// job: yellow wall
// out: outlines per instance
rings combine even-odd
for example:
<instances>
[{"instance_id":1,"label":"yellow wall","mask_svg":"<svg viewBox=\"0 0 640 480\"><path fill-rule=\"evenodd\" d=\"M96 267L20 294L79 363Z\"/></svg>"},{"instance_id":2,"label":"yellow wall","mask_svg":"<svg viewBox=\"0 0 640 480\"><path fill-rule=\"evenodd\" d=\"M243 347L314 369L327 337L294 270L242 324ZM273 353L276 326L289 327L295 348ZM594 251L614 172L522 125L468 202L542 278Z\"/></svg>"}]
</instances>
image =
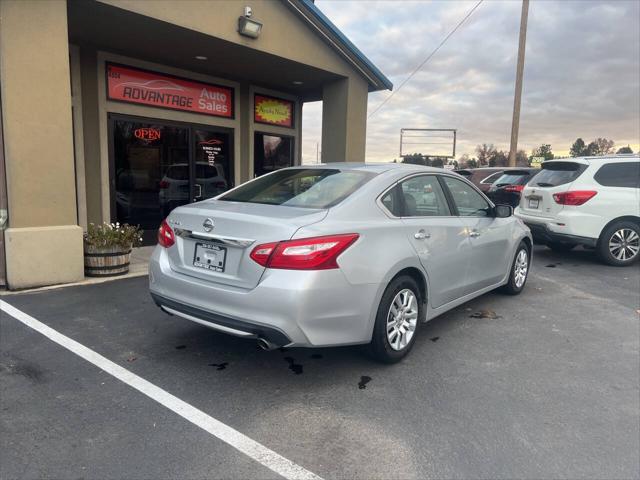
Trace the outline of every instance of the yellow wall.
<instances>
[{"instance_id":1,"label":"yellow wall","mask_svg":"<svg viewBox=\"0 0 640 480\"><path fill-rule=\"evenodd\" d=\"M69 53L67 35L66 2L58 0L43 1L31 0L0 0L0 70L10 222L11 227L43 226L76 224L75 180L71 112Z\"/></svg>"},{"instance_id":2,"label":"yellow wall","mask_svg":"<svg viewBox=\"0 0 640 480\"><path fill-rule=\"evenodd\" d=\"M83 277L82 229L77 226L75 169L74 160L66 2L62 0L37 1L33 0L0 0L0 76L9 216L9 227L6 231L7 282L10 288L23 288L55 283L75 282Z\"/></svg>"},{"instance_id":3,"label":"yellow wall","mask_svg":"<svg viewBox=\"0 0 640 480\"><path fill-rule=\"evenodd\" d=\"M100 0L101 2L219 38L254 49L276 55L342 75L349 76L357 74L351 65L336 54L335 50L325 43L280 0L253 0L246 2L235 0L185 0L177 1L155 0ZM258 40L240 36L237 32L237 18L243 15L245 5L250 5L253 12L252 18L264 24Z\"/></svg>"}]
</instances>

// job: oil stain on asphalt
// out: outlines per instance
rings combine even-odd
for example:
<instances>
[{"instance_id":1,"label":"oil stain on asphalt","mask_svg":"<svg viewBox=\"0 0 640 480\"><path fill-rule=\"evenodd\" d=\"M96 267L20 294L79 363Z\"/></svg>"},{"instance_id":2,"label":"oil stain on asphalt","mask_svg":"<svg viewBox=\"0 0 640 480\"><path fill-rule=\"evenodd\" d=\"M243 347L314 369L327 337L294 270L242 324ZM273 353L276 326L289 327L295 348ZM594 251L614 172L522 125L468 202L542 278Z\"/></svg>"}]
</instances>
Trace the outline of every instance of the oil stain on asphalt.
<instances>
[{"instance_id":1,"label":"oil stain on asphalt","mask_svg":"<svg viewBox=\"0 0 640 480\"><path fill-rule=\"evenodd\" d=\"M44 370L35 364L18 358L13 357L8 359L6 363L4 361L0 362L0 374L5 372L12 375L17 375L23 377L36 383L42 383L44 380Z\"/></svg>"},{"instance_id":2,"label":"oil stain on asphalt","mask_svg":"<svg viewBox=\"0 0 640 480\"><path fill-rule=\"evenodd\" d=\"M217 370L224 370L228 366L228 362L222 362L224 363L217 364L213 363L207 365L209 366L216 367Z\"/></svg>"},{"instance_id":3,"label":"oil stain on asphalt","mask_svg":"<svg viewBox=\"0 0 640 480\"><path fill-rule=\"evenodd\" d=\"M360 382L358 384L358 388L361 389L366 389L366 385L372 380L372 378L368 376L361 376Z\"/></svg>"},{"instance_id":4,"label":"oil stain on asphalt","mask_svg":"<svg viewBox=\"0 0 640 480\"><path fill-rule=\"evenodd\" d=\"M186 345L179 345L175 347L177 350L181 350L186 348Z\"/></svg>"},{"instance_id":5,"label":"oil stain on asphalt","mask_svg":"<svg viewBox=\"0 0 640 480\"><path fill-rule=\"evenodd\" d=\"M481 310L470 315L469 317L471 318L492 319L497 319L502 317L498 315L492 310L487 310L489 309L485 310Z\"/></svg>"},{"instance_id":6,"label":"oil stain on asphalt","mask_svg":"<svg viewBox=\"0 0 640 480\"><path fill-rule=\"evenodd\" d=\"M303 373L303 366L295 363L295 359L291 357L284 357L284 359L288 364L289 362L289 368L294 374L298 375Z\"/></svg>"},{"instance_id":7,"label":"oil stain on asphalt","mask_svg":"<svg viewBox=\"0 0 640 480\"><path fill-rule=\"evenodd\" d=\"M440 337L438 336L430 338L431 341L434 342L438 341Z\"/></svg>"},{"instance_id":8,"label":"oil stain on asphalt","mask_svg":"<svg viewBox=\"0 0 640 480\"><path fill-rule=\"evenodd\" d=\"M323 357L323 355L319 354L312 354L310 357L310 358L315 359L322 359Z\"/></svg>"}]
</instances>

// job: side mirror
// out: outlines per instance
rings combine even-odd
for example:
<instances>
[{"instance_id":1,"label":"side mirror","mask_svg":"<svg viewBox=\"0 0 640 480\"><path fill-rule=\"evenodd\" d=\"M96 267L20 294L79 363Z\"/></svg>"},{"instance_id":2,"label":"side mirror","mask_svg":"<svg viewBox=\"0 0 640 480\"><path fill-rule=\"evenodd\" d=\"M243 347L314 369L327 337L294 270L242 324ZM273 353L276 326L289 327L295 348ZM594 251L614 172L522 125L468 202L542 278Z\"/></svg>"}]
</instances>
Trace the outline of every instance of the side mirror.
<instances>
[{"instance_id":1,"label":"side mirror","mask_svg":"<svg viewBox=\"0 0 640 480\"><path fill-rule=\"evenodd\" d=\"M513 207L509 205L496 205L494 211L494 216L497 218L507 218L513 215Z\"/></svg>"}]
</instances>

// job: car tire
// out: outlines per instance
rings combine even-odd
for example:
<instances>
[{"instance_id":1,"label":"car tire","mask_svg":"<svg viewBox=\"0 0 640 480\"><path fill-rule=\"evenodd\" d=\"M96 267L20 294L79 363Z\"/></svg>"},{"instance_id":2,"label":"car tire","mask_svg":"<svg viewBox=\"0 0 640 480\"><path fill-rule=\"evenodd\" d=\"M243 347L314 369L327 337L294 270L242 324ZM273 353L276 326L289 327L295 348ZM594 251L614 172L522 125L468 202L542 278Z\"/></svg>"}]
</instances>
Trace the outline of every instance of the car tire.
<instances>
[{"instance_id":1,"label":"car tire","mask_svg":"<svg viewBox=\"0 0 640 480\"><path fill-rule=\"evenodd\" d=\"M603 231L599 239L598 244L596 249L601 260L608 265L617 266L627 266L636 262L640 257L640 226L636 223L629 221L619 221L612 224Z\"/></svg>"},{"instance_id":2,"label":"car tire","mask_svg":"<svg viewBox=\"0 0 640 480\"><path fill-rule=\"evenodd\" d=\"M509 278L508 282L502 288L503 292L509 295L517 295L521 293L527 281L531 262L530 249L524 241L519 244L511 266Z\"/></svg>"},{"instance_id":3,"label":"car tire","mask_svg":"<svg viewBox=\"0 0 640 480\"><path fill-rule=\"evenodd\" d=\"M378 309L371 342L368 346L369 353L374 359L383 363L396 363L406 356L414 345L417 332L423 316L423 304L421 292L416 281L412 277L403 275L391 281L382 296ZM400 304L404 310L398 311Z\"/></svg>"},{"instance_id":4,"label":"car tire","mask_svg":"<svg viewBox=\"0 0 640 480\"><path fill-rule=\"evenodd\" d=\"M573 243L550 242L549 242L547 245L553 251L561 253L570 251L571 250L577 246L577 244Z\"/></svg>"}]
</instances>

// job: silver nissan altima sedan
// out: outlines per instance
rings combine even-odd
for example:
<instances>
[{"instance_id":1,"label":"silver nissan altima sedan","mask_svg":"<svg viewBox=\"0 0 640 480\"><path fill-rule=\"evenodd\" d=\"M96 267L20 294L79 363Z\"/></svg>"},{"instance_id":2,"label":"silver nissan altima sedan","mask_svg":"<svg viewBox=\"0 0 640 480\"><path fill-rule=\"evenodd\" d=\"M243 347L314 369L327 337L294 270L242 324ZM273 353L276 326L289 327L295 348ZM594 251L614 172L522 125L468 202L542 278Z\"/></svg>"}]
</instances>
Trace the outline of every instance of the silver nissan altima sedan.
<instances>
[{"instance_id":1,"label":"silver nissan altima sedan","mask_svg":"<svg viewBox=\"0 0 640 480\"><path fill-rule=\"evenodd\" d=\"M531 262L532 240L528 228L512 214L511 206L493 205L476 187L457 174L440 169L406 164L335 163L282 169L245 183L215 198L176 208L160 226L157 246L151 258L149 275L151 296L163 311L231 335L256 339L261 348L328 346L366 344L375 358L385 362L397 362L411 350L421 324L473 298L500 287L508 294L518 294L524 288Z\"/></svg>"}]
</instances>

